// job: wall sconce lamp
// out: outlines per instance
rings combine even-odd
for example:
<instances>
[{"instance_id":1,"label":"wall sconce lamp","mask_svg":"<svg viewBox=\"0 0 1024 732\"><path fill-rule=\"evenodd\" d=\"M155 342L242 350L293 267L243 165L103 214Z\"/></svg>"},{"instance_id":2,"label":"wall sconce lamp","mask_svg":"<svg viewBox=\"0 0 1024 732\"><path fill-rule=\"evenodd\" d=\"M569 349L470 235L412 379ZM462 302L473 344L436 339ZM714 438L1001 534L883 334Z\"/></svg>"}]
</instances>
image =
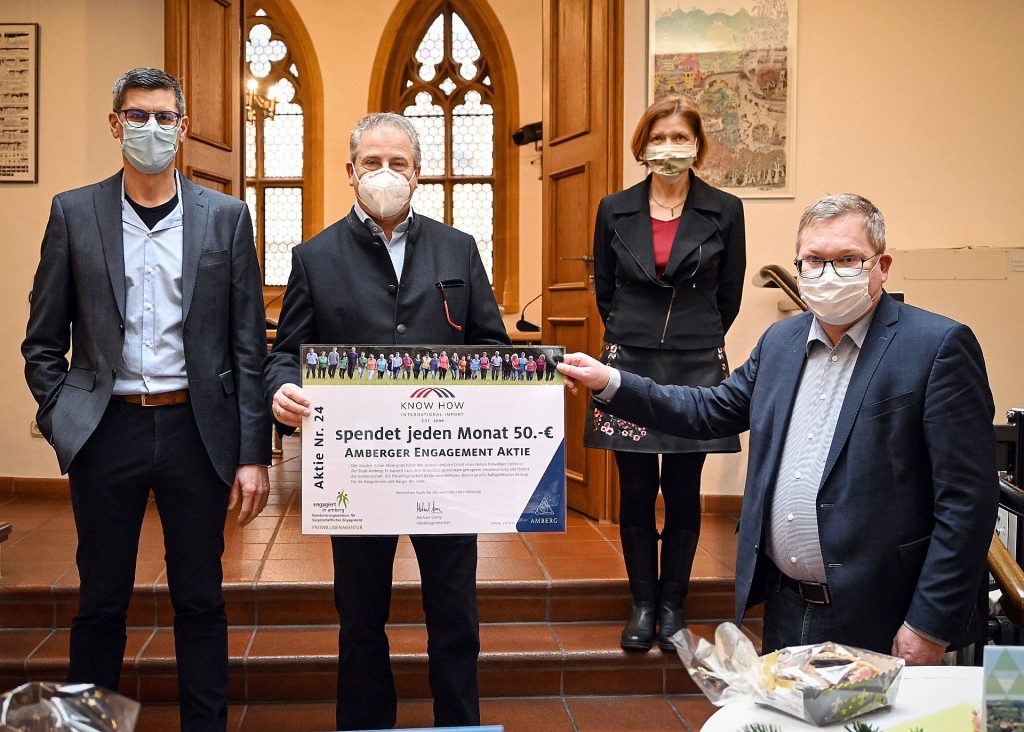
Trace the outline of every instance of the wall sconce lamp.
<instances>
[{"instance_id":1,"label":"wall sconce lamp","mask_svg":"<svg viewBox=\"0 0 1024 732\"><path fill-rule=\"evenodd\" d=\"M261 111L264 119L273 119L275 115L277 101L273 87L271 87L267 97L263 97L258 92L258 83L256 79L250 78L246 83L246 118L248 122L255 122L257 117L257 111Z\"/></svg>"}]
</instances>

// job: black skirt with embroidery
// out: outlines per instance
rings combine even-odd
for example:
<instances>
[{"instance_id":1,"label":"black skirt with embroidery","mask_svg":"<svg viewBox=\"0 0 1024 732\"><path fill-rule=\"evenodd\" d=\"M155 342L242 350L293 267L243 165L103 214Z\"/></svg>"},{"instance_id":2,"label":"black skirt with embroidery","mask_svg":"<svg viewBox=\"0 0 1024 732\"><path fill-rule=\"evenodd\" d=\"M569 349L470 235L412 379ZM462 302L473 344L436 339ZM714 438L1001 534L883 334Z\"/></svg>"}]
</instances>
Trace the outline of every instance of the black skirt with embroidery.
<instances>
[{"instance_id":1,"label":"black skirt with embroidery","mask_svg":"<svg viewBox=\"0 0 1024 732\"><path fill-rule=\"evenodd\" d=\"M621 370L649 377L662 385L715 386L729 376L729 370L724 348L673 350L663 350L604 343L600 361ZM603 406L592 400L591 413L585 427L584 443L587 447L629 452L652 453L728 453L740 451L739 437L733 436L708 440L695 440L670 435L620 419L605 411Z\"/></svg>"}]
</instances>

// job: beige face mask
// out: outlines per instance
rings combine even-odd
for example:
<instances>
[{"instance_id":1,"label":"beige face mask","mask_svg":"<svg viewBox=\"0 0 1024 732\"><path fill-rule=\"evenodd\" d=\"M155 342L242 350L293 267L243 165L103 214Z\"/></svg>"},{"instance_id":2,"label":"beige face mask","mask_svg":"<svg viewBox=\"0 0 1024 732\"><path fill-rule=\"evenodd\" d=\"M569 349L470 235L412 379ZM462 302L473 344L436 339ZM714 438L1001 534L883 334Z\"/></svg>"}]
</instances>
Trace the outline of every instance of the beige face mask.
<instances>
[{"instance_id":1,"label":"beige face mask","mask_svg":"<svg viewBox=\"0 0 1024 732\"><path fill-rule=\"evenodd\" d=\"M648 146L643 149L643 160L653 172L666 178L674 179L679 177L692 167L697 155L697 143L688 143L678 145L672 144Z\"/></svg>"}]
</instances>

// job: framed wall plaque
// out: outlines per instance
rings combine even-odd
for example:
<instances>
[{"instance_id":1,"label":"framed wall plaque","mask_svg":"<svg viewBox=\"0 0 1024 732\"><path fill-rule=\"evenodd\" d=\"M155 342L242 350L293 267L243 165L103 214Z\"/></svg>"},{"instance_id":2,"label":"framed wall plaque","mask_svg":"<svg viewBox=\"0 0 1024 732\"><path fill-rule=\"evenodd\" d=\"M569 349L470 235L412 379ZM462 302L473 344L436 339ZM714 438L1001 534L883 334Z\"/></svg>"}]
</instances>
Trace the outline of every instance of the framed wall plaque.
<instances>
[{"instance_id":1,"label":"framed wall plaque","mask_svg":"<svg viewBox=\"0 0 1024 732\"><path fill-rule=\"evenodd\" d=\"M0 183L37 183L39 29L38 24L0 24Z\"/></svg>"}]
</instances>

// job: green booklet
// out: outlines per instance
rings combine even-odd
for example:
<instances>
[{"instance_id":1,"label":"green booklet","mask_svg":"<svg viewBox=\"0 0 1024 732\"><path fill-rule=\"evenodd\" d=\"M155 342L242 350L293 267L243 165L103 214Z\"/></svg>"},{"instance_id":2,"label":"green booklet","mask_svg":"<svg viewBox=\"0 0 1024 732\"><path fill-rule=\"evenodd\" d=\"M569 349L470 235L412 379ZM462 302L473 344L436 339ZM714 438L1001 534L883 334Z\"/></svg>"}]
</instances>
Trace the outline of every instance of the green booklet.
<instances>
[{"instance_id":1,"label":"green booklet","mask_svg":"<svg viewBox=\"0 0 1024 732\"><path fill-rule=\"evenodd\" d=\"M1004 732L1024 731L1024 647L996 646L986 646L984 650L983 692L985 717L983 729Z\"/></svg>"}]
</instances>

